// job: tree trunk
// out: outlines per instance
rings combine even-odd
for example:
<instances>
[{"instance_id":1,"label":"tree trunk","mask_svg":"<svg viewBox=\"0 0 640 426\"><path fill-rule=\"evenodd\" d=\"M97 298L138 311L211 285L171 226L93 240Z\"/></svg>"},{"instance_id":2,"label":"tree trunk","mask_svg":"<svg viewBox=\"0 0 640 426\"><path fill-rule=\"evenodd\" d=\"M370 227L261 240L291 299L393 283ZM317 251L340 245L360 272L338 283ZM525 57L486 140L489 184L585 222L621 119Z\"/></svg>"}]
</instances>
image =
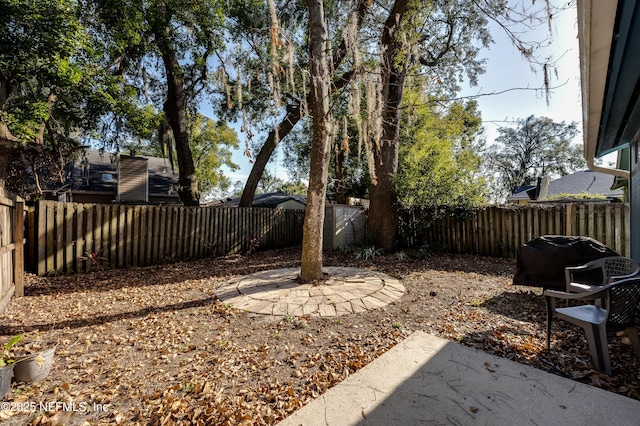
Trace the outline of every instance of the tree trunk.
<instances>
[{"instance_id":1,"label":"tree trunk","mask_svg":"<svg viewBox=\"0 0 640 426\"><path fill-rule=\"evenodd\" d=\"M155 33L161 51L167 79L167 98L164 103L164 112L170 124L174 137L179 170L178 193L182 202L186 206L199 206L199 194L194 162L189 142L186 107L186 96L184 89L183 71L179 63L175 50L165 34L166 28L156 28Z\"/></svg>"},{"instance_id":2,"label":"tree trunk","mask_svg":"<svg viewBox=\"0 0 640 426\"><path fill-rule=\"evenodd\" d=\"M324 213L330 149L330 130L331 126L329 102L330 90L330 73L326 56L326 48L327 32L324 15L322 0L307 0L309 12L311 101L312 115L312 139L310 173L303 233L302 261L300 277L301 282L309 282L322 279L322 252Z\"/></svg>"},{"instance_id":3,"label":"tree trunk","mask_svg":"<svg viewBox=\"0 0 640 426\"><path fill-rule=\"evenodd\" d=\"M6 123L0 120L0 188L5 188L7 175L8 174L9 160L14 146L19 140L12 135ZM7 97L6 88L2 86L7 82L5 81L0 82L0 106L2 106Z\"/></svg>"},{"instance_id":4,"label":"tree trunk","mask_svg":"<svg viewBox=\"0 0 640 426\"><path fill-rule=\"evenodd\" d=\"M370 206L367 226L369 231L375 238L376 246L388 250L395 247L398 227L398 217L395 205L395 198L393 178L397 172L398 162L399 140L400 107L402 103L406 74L406 57L403 61L399 61L399 54L405 51L399 31L401 21L408 4L409 0L397 0L394 5L386 22L381 41L382 48L381 75L383 85L382 94L383 103L382 120L382 136L378 146L374 148L375 178L370 187Z\"/></svg>"},{"instance_id":5,"label":"tree trunk","mask_svg":"<svg viewBox=\"0 0 640 426\"><path fill-rule=\"evenodd\" d=\"M240 200L239 207L251 207L252 205L256 190L267 164L271 157L277 146L277 141L287 135L297 123L300 120L302 112L300 107L291 107L288 111L286 116L276 128L270 132L264 144L256 157L255 161L248 177ZM276 139L276 131L278 136Z\"/></svg>"},{"instance_id":6,"label":"tree trunk","mask_svg":"<svg viewBox=\"0 0 640 426\"><path fill-rule=\"evenodd\" d=\"M344 171L345 153L342 149L338 149L336 153L335 168L335 195L336 203L341 204L347 204L347 197L346 193Z\"/></svg>"},{"instance_id":7,"label":"tree trunk","mask_svg":"<svg viewBox=\"0 0 640 426\"><path fill-rule=\"evenodd\" d=\"M302 117L302 109L299 104L298 106L289 106L287 109L287 114L277 127L277 132L278 138L276 138L276 130L272 130L269 134L264 144L258 154L244 188L239 205L241 207L251 207L259 181L264 171L266 166L277 146L277 140L283 140ZM369 6L370 0L359 0L355 11L357 18L357 33L359 31ZM346 42L343 40L333 56L333 64L332 69L337 69L347 55ZM348 84L354 73L352 70L345 73L333 83L331 89L332 93L342 88ZM307 103L311 104L310 93L307 97Z\"/></svg>"},{"instance_id":8,"label":"tree trunk","mask_svg":"<svg viewBox=\"0 0 640 426\"><path fill-rule=\"evenodd\" d=\"M0 139L0 189L4 189L6 185L6 180L8 172L9 163L9 159L11 154L12 149L8 143L4 142Z\"/></svg>"}]
</instances>

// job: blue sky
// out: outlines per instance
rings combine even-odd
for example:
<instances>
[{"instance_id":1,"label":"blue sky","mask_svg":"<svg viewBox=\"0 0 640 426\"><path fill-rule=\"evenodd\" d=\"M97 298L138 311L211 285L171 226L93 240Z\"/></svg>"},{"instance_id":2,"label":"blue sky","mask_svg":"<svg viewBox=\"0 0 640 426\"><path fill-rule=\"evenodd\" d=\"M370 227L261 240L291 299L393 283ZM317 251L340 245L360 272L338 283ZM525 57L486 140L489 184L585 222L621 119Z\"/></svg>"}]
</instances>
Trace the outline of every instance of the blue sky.
<instances>
[{"instance_id":1,"label":"blue sky","mask_svg":"<svg viewBox=\"0 0 640 426\"><path fill-rule=\"evenodd\" d=\"M551 90L550 99L548 106L544 91L516 90L499 95L478 97L479 108L482 114L487 142L491 142L497 135L497 128L511 125L510 121L532 115L549 117L555 121L578 122L581 128L582 118L580 88L580 79L576 16L575 7L557 14L552 21L551 45L536 52L539 57L559 58L557 64L557 74L551 73L550 87L561 86ZM543 74L541 70L534 72L529 64L507 38L503 31L495 23L492 27L492 34L495 42L483 56L487 58L486 72L480 77L479 86L463 91L467 95L482 93L498 92L514 88L540 88L543 84ZM549 34L546 26L526 38L542 40ZM576 143L582 143L581 133L576 139Z\"/></svg>"},{"instance_id":2,"label":"blue sky","mask_svg":"<svg viewBox=\"0 0 640 426\"><path fill-rule=\"evenodd\" d=\"M575 7L557 14L552 21L551 45L535 53L542 58L559 58L557 64L557 73L551 72L551 87L557 87L551 91L548 105L543 90L512 90L502 94L489 96L481 96L477 98L482 115L487 143L491 143L497 136L497 128L511 126L514 120L532 115L548 117L558 122L578 122L581 130L582 121L576 14ZM495 44L481 54L487 59L486 72L480 76L478 86L464 89L460 96L472 96L481 93L499 92L516 88L541 88L543 84L543 74L540 69L536 72L511 43L501 29L495 23L491 28ZM241 149L234 153L233 161L240 166L240 170L228 174L233 181L240 180L244 182L252 166L243 154L244 144L243 134L239 134L241 141ZM277 158L269 163L268 169L282 178L287 177L284 168L281 164L282 154L276 151ZM542 40L549 36L548 27L544 26L532 34L528 34L527 39ZM575 143L582 143L582 133L576 137ZM565 3L558 0L552 0L552 3ZM256 135L259 141L262 135Z\"/></svg>"}]
</instances>

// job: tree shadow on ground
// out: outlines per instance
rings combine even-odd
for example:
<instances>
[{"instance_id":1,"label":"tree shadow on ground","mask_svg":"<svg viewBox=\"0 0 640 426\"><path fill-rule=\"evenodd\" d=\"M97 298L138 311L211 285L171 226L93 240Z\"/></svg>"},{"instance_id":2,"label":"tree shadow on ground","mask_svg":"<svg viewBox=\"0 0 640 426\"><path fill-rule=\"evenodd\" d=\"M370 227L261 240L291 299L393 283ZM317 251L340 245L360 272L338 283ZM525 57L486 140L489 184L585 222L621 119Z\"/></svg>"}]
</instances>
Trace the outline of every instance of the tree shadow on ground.
<instances>
[{"instance_id":1,"label":"tree shadow on ground","mask_svg":"<svg viewBox=\"0 0 640 426\"><path fill-rule=\"evenodd\" d=\"M234 276L253 273L264 270L299 266L299 248L284 249L253 253L249 255L230 255L217 258L203 259L187 262L121 269L115 269L63 276L47 277L35 277L31 279L32 283L25 288L25 297L79 292L86 291L109 291L129 287L139 287L177 284L191 280L213 280L221 282Z\"/></svg>"},{"instance_id":2,"label":"tree shadow on ground","mask_svg":"<svg viewBox=\"0 0 640 426\"><path fill-rule=\"evenodd\" d=\"M245 275L265 270L287 268L300 266L301 247L292 247L253 253L249 255L235 255L150 266L124 269L115 269L61 276L45 277L29 276L25 290L25 297L81 292L86 291L109 291L129 287L138 287L177 284L192 280L213 280L221 283L234 276ZM370 260L359 261L354 259L353 255L337 250L325 252L323 262L325 266L354 267L382 272L400 279L406 278L407 274L434 271L456 271L501 277L512 276L515 265L513 259L502 259L450 254L438 254L422 259L413 259L399 260L393 253Z\"/></svg>"},{"instance_id":3,"label":"tree shadow on ground","mask_svg":"<svg viewBox=\"0 0 640 426\"><path fill-rule=\"evenodd\" d=\"M203 307L215 304L217 300L214 296L203 299L155 307L148 307L143 309L127 312L121 312L113 314L99 315L86 318L76 318L57 322L32 324L26 325L3 325L3 334L8 335L14 335L27 333L36 330L52 330L68 328L74 329L106 324L116 321L140 318L152 314L172 312L194 308Z\"/></svg>"},{"instance_id":4,"label":"tree shadow on ground","mask_svg":"<svg viewBox=\"0 0 640 426\"><path fill-rule=\"evenodd\" d=\"M529 288L518 288L514 286L514 291L506 291L482 301L479 307L487 309L491 313L509 316L511 318L516 320L542 322L546 321L546 307L544 298L541 292L537 292Z\"/></svg>"},{"instance_id":5,"label":"tree shadow on ground","mask_svg":"<svg viewBox=\"0 0 640 426\"><path fill-rule=\"evenodd\" d=\"M508 259L448 253L431 253L421 258L403 257L399 258L397 253L391 253L364 260L355 260L354 255L338 250L326 252L323 261L325 266L342 266L357 267L365 269L374 269L392 275L399 275L403 277L411 273L421 273L432 271L476 273L480 275L502 277L513 277L516 265L514 259Z\"/></svg>"}]
</instances>

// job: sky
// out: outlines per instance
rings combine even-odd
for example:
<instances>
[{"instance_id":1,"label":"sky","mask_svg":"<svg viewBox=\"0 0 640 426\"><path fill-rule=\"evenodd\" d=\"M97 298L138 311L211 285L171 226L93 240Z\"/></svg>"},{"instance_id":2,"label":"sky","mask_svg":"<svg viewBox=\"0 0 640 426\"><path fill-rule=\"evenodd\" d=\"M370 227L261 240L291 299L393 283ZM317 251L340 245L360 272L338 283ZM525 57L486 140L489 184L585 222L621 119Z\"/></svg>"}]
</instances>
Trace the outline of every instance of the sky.
<instances>
[{"instance_id":1,"label":"sky","mask_svg":"<svg viewBox=\"0 0 640 426\"><path fill-rule=\"evenodd\" d=\"M489 145L498 135L497 128L513 126L516 119L524 119L531 115L548 117L557 122L577 122L579 129L582 129L582 118L576 12L574 7L558 14L552 20L552 34L545 25L535 32L527 34L527 39L542 40L551 36L551 45L536 52L539 57L558 58L556 72L551 73L550 85L552 89L548 104L543 90L532 90L543 86L543 73L539 68L536 72L511 43L501 29L495 23L490 27L495 42L488 50L484 50L481 56L487 59L486 72L480 76L478 85L474 87L465 87L460 96L473 96L484 93L507 92L489 96L478 96L479 109L482 115L486 141ZM240 180L244 183L251 169L251 165L246 157L242 155L244 147L243 135L239 134L242 148L235 152L233 158L234 162L240 166L240 170L226 173L233 181ZM281 178L286 178L286 172L281 164L283 154L278 151L276 161L271 161L267 169ZM574 143L582 143L582 132L576 136ZM562 0L552 0L552 4L564 4ZM510 90L516 88L528 88L531 90Z\"/></svg>"},{"instance_id":2,"label":"sky","mask_svg":"<svg viewBox=\"0 0 640 426\"><path fill-rule=\"evenodd\" d=\"M548 105L544 91L540 90L512 90L505 93L491 96L481 96L477 98L482 116L487 142L491 143L497 136L497 127L507 127L513 125L512 121L525 118L531 115L548 117L557 122L577 122L581 130L582 118L576 12L575 7L560 13L552 19L551 43L549 47L538 50L535 54L542 58L558 58L556 71L550 74L550 86L555 88L551 91ZM495 43L482 55L487 59L486 72L480 77L478 86L462 91L466 95L473 95L483 93L499 92L516 88L542 88L544 75L541 70L534 71L531 66L521 55L495 23L491 28ZM549 35L548 27L544 26L532 34L528 34L526 38L542 40ZM576 137L576 143L582 143L582 133Z\"/></svg>"}]
</instances>

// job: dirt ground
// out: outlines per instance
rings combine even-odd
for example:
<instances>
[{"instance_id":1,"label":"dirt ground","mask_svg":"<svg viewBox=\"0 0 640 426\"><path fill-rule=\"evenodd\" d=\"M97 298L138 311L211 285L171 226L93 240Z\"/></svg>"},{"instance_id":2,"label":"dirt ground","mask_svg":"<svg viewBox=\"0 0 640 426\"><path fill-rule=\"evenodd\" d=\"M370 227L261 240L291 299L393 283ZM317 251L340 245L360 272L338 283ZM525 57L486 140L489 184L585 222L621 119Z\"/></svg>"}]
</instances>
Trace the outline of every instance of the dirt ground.
<instances>
[{"instance_id":1,"label":"dirt ground","mask_svg":"<svg viewBox=\"0 0 640 426\"><path fill-rule=\"evenodd\" d=\"M85 275L43 278L29 276L26 297L14 299L0 317L0 344L15 334L26 333L22 350L37 342L51 342L57 345L55 364L47 380L33 384L15 383L0 412L2 424L60 424L83 425L116 424L274 424L379 356L413 331L420 330L496 355L640 400L640 367L630 346L622 345L616 337L610 347L614 376L608 377L593 370L583 331L565 324L554 326L551 351L545 351L545 312L541 289L511 285L516 263L512 260L441 254L432 254L422 259L400 259L395 255L384 255L368 261L355 261L352 255L339 252L325 253L326 266L352 266L384 272L403 281L407 293L396 303L364 313L328 318L264 316L241 312L220 303L214 296L216 287L232 277L268 269L299 266L300 248L294 248L151 267L97 272Z\"/></svg>"}]
</instances>

